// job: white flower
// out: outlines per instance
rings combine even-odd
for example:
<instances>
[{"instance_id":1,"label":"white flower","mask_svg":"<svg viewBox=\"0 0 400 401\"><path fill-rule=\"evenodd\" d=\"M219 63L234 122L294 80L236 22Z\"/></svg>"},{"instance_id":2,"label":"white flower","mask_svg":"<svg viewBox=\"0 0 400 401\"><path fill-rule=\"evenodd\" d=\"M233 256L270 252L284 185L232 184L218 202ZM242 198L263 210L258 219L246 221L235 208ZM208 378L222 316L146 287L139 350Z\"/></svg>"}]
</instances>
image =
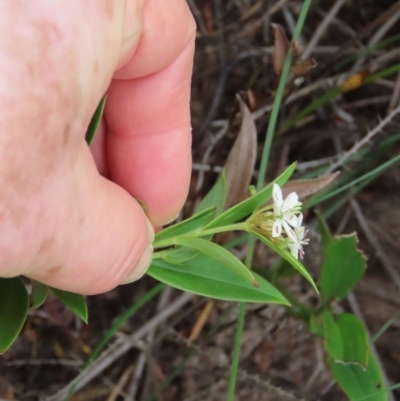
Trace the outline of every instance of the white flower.
<instances>
[{"instance_id":1,"label":"white flower","mask_svg":"<svg viewBox=\"0 0 400 401\"><path fill-rule=\"evenodd\" d=\"M280 237L282 230L282 226L285 230L285 231L290 238L293 233L293 230L291 230L290 226L297 227L298 221L297 217L295 213L299 212L301 203L298 200L298 195L294 192L290 193L286 199L287 200L283 200L282 190L278 185L274 183L273 188L273 208L275 220L273 224L272 231L272 237Z\"/></svg>"},{"instance_id":2,"label":"white flower","mask_svg":"<svg viewBox=\"0 0 400 401\"><path fill-rule=\"evenodd\" d=\"M288 232L289 243L288 241L288 247L292 255L297 259L299 255L302 260L304 253L303 245L307 245L310 239L305 238L307 232L302 225L303 216L301 213L297 218L297 226L292 230L291 228L291 236Z\"/></svg>"}]
</instances>

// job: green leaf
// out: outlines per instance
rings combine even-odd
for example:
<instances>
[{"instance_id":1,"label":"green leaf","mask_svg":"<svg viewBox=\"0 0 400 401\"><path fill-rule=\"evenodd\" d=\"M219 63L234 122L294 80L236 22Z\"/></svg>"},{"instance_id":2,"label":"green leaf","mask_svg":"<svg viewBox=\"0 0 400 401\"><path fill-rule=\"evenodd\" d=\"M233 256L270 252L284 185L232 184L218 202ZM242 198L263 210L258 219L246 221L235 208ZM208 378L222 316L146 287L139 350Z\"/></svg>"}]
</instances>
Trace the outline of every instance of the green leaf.
<instances>
[{"instance_id":1,"label":"green leaf","mask_svg":"<svg viewBox=\"0 0 400 401\"><path fill-rule=\"evenodd\" d=\"M31 280L32 289L30 299L30 307L33 308L37 308L41 306L46 300L49 292L49 287L46 285L34 280Z\"/></svg>"},{"instance_id":2,"label":"green leaf","mask_svg":"<svg viewBox=\"0 0 400 401\"><path fill-rule=\"evenodd\" d=\"M5 352L13 343L20 332L25 322L28 311L29 297L26 289L20 277L10 278L11 279L0 278L0 354Z\"/></svg>"},{"instance_id":3,"label":"green leaf","mask_svg":"<svg viewBox=\"0 0 400 401\"><path fill-rule=\"evenodd\" d=\"M259 192L256 194L227 210L210 222L205 228L206 229L232 224L249 215L255 211L259 207L266 203L272 196L273 183L277 183L282 187L289 179L296 167L297 163L294 163L286 169L281 175Z\"/></svg>"},{"instance_id":4,"label":"green leaf","mask_svg":"<svg viewBox=\"0 0 400 401\"><path fill-rule=\"evenodd\" d=\"M77 294L49 287L59 300L63 302L65 305L86 323L88 322L88 313L86 301L84 296L80 294Z\"/></svg>"},{"instance_id":5,"label":"green leaf","mask_svg":"<svg viewBox=\"0 0 400 401\"><path fill-rule=\"evenodd\" d=\"M289 305L288 301L284 297L275 287L260 276L256 274L255 275L260 288L255 288L253 284L243 279L221 262L199 252L197 256L181 265L173 265L159 259L154 259L147 273L154 278L158 280L181 290L190 292L207 297L229 301L260 303L273 303Z\"/></svg>"},{"instance_id":6,"label":"green leaf","mask_svg":"<svg viewBox=\"0 0 400 401\"><path fill-rule=\"evenodd\" d=\"M354 288L363 276L366 268L366 261L364 256L357 246L358 241L355 233L348 236L341 236L332 239L327 247L320 279L320 283L322 296L325 301L333 299L344 299Z\"/></svg>"},{"instance_id":7,"label":"green leaf","mask_svg":"<svg viewBox=\"0 0 400 401\"><path fill-rule=\"evenodd\" d=\"M324 331L322 326L315 316L311 315L309 322L309 328L310 332L316 336L321 337L319 338L324 338Z\"/></svg>"},{"instance_id":8,"label":"green leaf","mask_svg":"<svg viewBox=\"0 0 400 401\"><path fill-rule=\"evenodd\" d=\"M196 215L212 207L216 207L216 212L215 217L221 214L224 208L225 203L226 191L226 184L225 171L222 172L214 185L198 206L195 212L195 216Z\"/></svg>"},{"instance_id":9,"label":"green leaf","mask_svg":"<svg viewBox=\"0 0 400 401\"><path fill-rule=\"evenodd\" d=\"M328 363L331 371L336 381L351 401L388 401L387 391L384 389L385 383L377 361L373 354L369 351L367 368L365 370L357 365L345 365L335 362L332 357L328 357Z\"/></svg>"},{"instance_id":10,"label":"green leaf","mask_svg":"<svg viewBox=\"0 0 400 401\"><path fill-rule=\"evenodd\" d=\"M299 260L294 257L291 253L286 250L281 248L267 238L256 232L251 231L251 233L270 248L277 253L284 259L309 281L318 294L318 289L314 281L311 276L306 269Z\"/></svg>"},{"instance_id":11,"label":"green leaf","mask_svg":"<svg viewBox=\"0 0 400 401\"><path fill-rule=\"evenodd\" d=\"M169 263L176 264L181 264L191 259L200 253L194 249L190 249L185 247L179 247L177 248L168 250L160 252L160 257L164 260Z\"/></svg>"},{"instance_id":12,"label":"green leaf","mask_svg":"<svg viewBox=\"0 0 400 401\"><path fill-rule=\"evenodd\" d=\"M86 142L87 142L89 146L92 142L94 138L101 121L102 116L103 114L106 101L106 94L101 100L89 124L85 137Z\"/></svg>"},{"instance_id":13,"label":"green leaf","mask_svg":"<svg viewBox=\"0 0 400 401\"><path fill-rule=\"evenodd\" d=\"M176 244L182 246L195 249L200 252L222 263L243 279L251 283L256 287L258 287L258 283L250 270L234 255L231 252L220 246L207 240L199 238L182 237L178 237L174 240Z\"/></svg>"},{"instance_id":14,"label":"green leaf","mask_svg":"<svg viewBox=\"0 0 400 401\"><path fill-rule=\"evenodd\" d=\"M169 238L176 236L182 235L195 230L201 228L209 222L210 222L215 215L216 211L216 207L211 207L204 210L181 222L167 228L157 233L155 237L155 241L163 240Z\"/></svg>"},{"instance_id":15,"label":"green leaf","mask_svg":"<svg viewBox=\"0 0 400 401\"><path fill-rule=\"evenodd\" d=\"M368 358L368 338L363 323L354 315L350 313L342 313L338 315L336 319L330 312L324 312L321 316L324 330L325 342L325 347L330 356L337 362L344 364L356 364L364 368L367 366Z\"/></svg>"}]
</instances>

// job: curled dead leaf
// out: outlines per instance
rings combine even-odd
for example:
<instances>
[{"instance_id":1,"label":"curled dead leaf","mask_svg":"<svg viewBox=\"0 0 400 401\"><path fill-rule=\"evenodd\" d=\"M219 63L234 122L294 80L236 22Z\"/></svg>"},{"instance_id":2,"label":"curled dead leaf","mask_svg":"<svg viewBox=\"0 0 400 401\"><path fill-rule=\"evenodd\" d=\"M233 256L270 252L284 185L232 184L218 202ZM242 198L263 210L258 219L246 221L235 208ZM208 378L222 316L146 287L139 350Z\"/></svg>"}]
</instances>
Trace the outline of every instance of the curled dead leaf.
<instances>
[{"instance_id":1,"label":"curled dead leaf","mask_svg":"<svg viewBox=\"0 0 400 401\"><path fill-rule=\"evenodd\" d=\"M253 116L246 104L238 95L237 97L239 102L242 118L240 129L237 137L226 162L225 166L227 195L225 207L228 208L244 199L247 195L247 191L254 171L256 159L257 145L257 132Z\"/></svg>"},{"instance_id":2,"label":"curled dead leaf","mask_svg":"<svg viewBox=\"0 0 400 401\"><path fill-rule=\"evenodd\" d=\"M303 76L307 74L311 69L315 68L317 64L315 60L311 58L308 58L308 59L296 61L291 67L291 72L296 75L299 76Z\"/></svg>"},{"instance_id":3,"label":"curled dead leaf","mask_svg":"<svg viewBox=\"0 0 400 401\"><path fill-rule=\"evenodd\" d=\"M299 57L302 53L304 49L303 45L297 40L293 40L291 43L291 47L292 49L293 55L295 58Z\"/></svg>"},{"instance_id":4,"label":"curled dead leaf","mask_svg":"<svg viewBox=\"0 0 400 401\"><path fill-rule=\"evenodd\" d=\"M340 174L340 172L336 172L331 174L316 178L311 179L297 180L292 180L287 182L282 189L283 195L285 198L292 192L296 192L299 197L299 199L303 199L320 191L325 188L333 182L336 177Z\"/></svg>"},{"instance_id":5,"label":"curled dead leaf","mask_svg":"<svg viewBox=\"0 0 400 401\"><path fill-rule=\"evenodd\" d=\"M290 45L283 28L280 24L272 23L271 26L273 30L274 38L274 48L272 58L273 64L273 68L276 74L280 75L283 69L287 53L289 49Z\"/></svg>"}]
</instances>

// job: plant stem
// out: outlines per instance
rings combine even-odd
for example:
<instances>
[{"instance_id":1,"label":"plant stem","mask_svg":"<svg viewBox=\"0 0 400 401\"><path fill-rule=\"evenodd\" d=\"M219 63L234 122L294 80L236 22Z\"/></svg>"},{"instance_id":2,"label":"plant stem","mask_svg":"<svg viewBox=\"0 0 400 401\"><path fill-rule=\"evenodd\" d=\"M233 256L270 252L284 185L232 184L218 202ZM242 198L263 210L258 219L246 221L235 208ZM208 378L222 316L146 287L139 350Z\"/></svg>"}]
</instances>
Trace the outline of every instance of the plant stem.
<instances>
[{"instance_id":1,"label":"plant stem","mask_svg":"<svg viewBox=\"0 0 400 401\"><path fill-rule=\"evenodd\" d=\"M256 187L257 191L260 191L264 185L271 147L278 119L280 108L282 101L287 80L290 70L292 58L292 51L290 47L287 55L281 75L272 110L268 126L262 155ZM297 40L301 33L312 0L305 0L303 3L292 40Z\"/></svg>"},{"instance_id":2,"label":"plant stem","mask_svg":"<svg viewBox=\"0 0 400 401\"><path fill-rule=\"evenodd\" d=\"M282 73L280 79L269 122L260 165L257 181L256 190L259 191L263 188L269 159L270 152L282 100L287 79L289 74L292 57L291 48L287 55ZM241 302L238 316L232 362L230 373L227 401L234 401L235 390L239 360L241 341L243 331L245 314L245 304ZM305 0L302 6L293 37L294 40L299 37L312 0ZM249 240L246 257L245 265L251 270L253 255L255 244L255 238L249 235Z\"/></svg>"},{"instance_id":3,"label":"plant stem","mask_svg":"<svg viewBox=\"0 0 400 401\"><path fill-rule=\"evenodd\" d=\"M243 223L238 223L224 226L220 227L210 228L212 229L202 230L203 229L193 231L185 234L157 241L157 239L153 244L154 248L162 248L171 246L176 245L176 238L181 237L200 237L212 235L219 233L225 232L236 231L248 231L248 226L247 222L241 222Z\"/></svg>"},{"instance_id":4,"label":"plant stem","mask_svg":"<svg viewBox=\"0 0 400 401\"><path fill-rule=\"evenodd\" d=\"M231 366L230 373L228 388L227 401L232 401L234 400L237 377L241 347L241 343L244 325L246 307L246 303L240 303L239 308L238 319L236 329L234 346Z\"/></svg>"}]
</instances>

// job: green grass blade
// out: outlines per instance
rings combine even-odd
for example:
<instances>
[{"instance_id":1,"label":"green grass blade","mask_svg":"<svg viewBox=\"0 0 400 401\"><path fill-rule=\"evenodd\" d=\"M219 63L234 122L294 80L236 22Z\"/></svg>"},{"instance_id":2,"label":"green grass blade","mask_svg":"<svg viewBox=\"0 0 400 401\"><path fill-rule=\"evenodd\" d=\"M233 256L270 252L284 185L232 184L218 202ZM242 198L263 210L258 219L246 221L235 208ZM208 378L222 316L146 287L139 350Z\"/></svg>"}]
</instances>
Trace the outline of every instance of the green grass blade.
<instances>
[{"instance_id":1,"label":"green grass blade","mask_svg":"<svg viewBox=\"0 0 400 401\"><path fill-rule=\"evenodd\" d=\"M92 142L94 138L101 121L101 119L103 114L106 101L106 95L105 97L104 95L95 111L94 115L93 115L88 127L85 137L86 142L87 142L89 146Z\"/></svg>"},{"instance_id":2,"label":"green grass blade","mask_svg":"<svg viewBox=\"0 0 400 401\"><path fill-rule=\"evenodd\" d=\"M240 359L240 354L244 325L246 310L246 303L240 303L239 306L238 318L236 328L234 345L232 357L232 364L231 362L229 381L228 388L227 401L234 400L235 390L237 378Z\"/></svg>"}]
</instances>

